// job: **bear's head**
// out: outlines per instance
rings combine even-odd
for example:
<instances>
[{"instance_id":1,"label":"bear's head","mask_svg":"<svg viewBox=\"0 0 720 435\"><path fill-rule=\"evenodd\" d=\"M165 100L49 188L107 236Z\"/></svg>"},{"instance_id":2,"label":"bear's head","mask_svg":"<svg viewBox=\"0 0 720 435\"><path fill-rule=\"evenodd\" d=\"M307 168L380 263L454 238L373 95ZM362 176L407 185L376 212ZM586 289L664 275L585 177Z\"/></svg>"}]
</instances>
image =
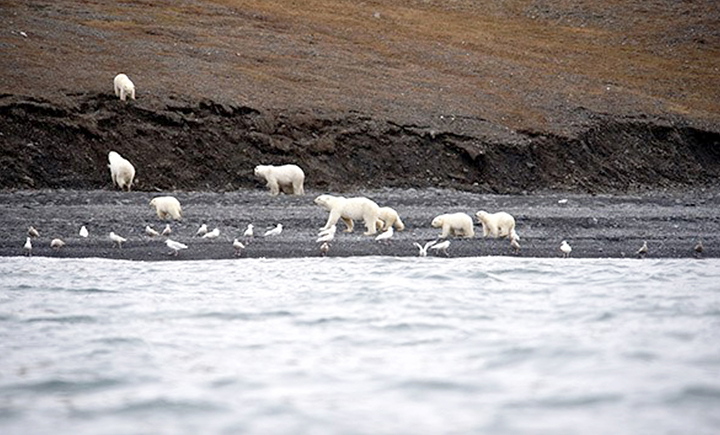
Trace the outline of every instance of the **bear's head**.
<instances>
[{"instance_id":1,"label":"bear's head","mask_svg":"<svg viewBox=\"0 0 720 435\"><path fill-rule=\"evenodd\" d=\"M254 175L257 176L263 176L267 171L268 166L264 165L259 165L254 168Z\"/></svg>"},{"instance_id":2,"label":"bear's head","mask_svg":"<svg viewBox=\"0 0 720 435\"><path fill-rule=\"evenodd\" d=\"M485 211L481 211L483 210L476 212L476 216L479 222L484 222L486 219L488 215L489 214Z\"/></svg>"},{"instance_id":3,"label":"bear's head","mask_svg":"<svg viewBox=\"0 0 720 435\"><path fill-rule=\"evenodd\" d=\"M437 228L442 227L444 220L442 215L434 218L431 224L432 227Z\"/></svg>"}]
</instances>

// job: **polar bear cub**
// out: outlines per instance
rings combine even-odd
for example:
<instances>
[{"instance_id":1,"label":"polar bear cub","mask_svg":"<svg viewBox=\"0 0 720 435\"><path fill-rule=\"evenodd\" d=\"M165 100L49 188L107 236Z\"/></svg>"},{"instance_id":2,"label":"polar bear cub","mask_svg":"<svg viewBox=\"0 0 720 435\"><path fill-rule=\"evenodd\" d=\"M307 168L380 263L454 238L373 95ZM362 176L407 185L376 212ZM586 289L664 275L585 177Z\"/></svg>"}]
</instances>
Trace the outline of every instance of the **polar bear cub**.
<instances>
[{"instance_id":1,"label":"polar bear cub","mask_svg":"<svg viewBox=\"0 0 720 435\"><path fill-rule=\"evenodd\" d=\"M464 213L455 213L451 214L443 214L435 217L431 223L431 226L435 228L442 228L442 232L439 238L446 238L451 235L462 236L468 238L474 237L474 232L473 221L471 217Z\"/></svg>"},{"instance_id":2,"label":"polar bear cub","mask_svg":"<svg viewBox=\"0 0 720 435\"><path fill-rule=\"evenodd\" d=\"M490 213L481 210L476 213L477 221L482 224L483 232L483 236L496 238L503 237L508 237L513 240L518 240L520 239L515 230L515 220L513 216L505 212Z\"/></svg>"},{"instance_id":3,"label":"polar bear cub","mask_svg":"<svg viewBox=\"0 0 720 435\"><path fill-rule=\"evenodd\" d=\"M118 74L114 79L114 87L115 95L119 97L121 101L126 101L126 97L129 95L132 100L135 100L135 87L132 81L124 74Z\"/></svg>"},{"instance_id":4,"label":"polar bear cub","mask_svg":"<svg viewBox=\"0 0 720 435\"><path fill-rule=\"evenodd\" d=\"M279 166L265 165L259 165L255 167L254 172L255 176L260 177L265 179L270 190L271 195L276 196L279 194L280 190L298 195L304 195L304 183L305 175L303 171L299 166L292 164Z\"/></svg>"},{"instance_id":5,"label":"polar bear cub","mask_svg":"<svg viewBox=\"0 0 720 435\"><path fill-rule=\"evenodd\" d=\"M379 206L373 201L364 197L344 198L346 197L323 194L315 198L314 202L330 212L326 225L321 229L325 230L331 228L341 217L348 226L347 232L351 232L353 228L353 220L363 220L367 230L364 235L372 235L376 233L376 224L379 218L380 213Z\"/></svg>"},{"instance_id":6,"label":"polar bear cub","mask_svg":"<svg viewBox=\"0 0 720 435\"><path fill-rule=\"evenodd\" d=\"M377 224L379 230L383 231L383 232L388 230L388 228L393 227L398 231L403 231L405 228L404 224L400 218L399 214L393 208L389 207L379 207L379 220Z\"/></svg>"},{"instance_id":7,"label":"polar bear cub","mask_svg":"<svg viewBox=\"0 0 720 435\"><path fill-rule=\"evenodd\" d=\"M181 220L182 216L181 204L178 199L172 196L162 196L153 198L150 202L150 206L155 208L157 215L160 219L166 219L168 216L175 220Z\"/></svg>"},{"instance_id":8,"label":"polar bear cub","mask_svg":"<svg viewBox=\"0 0 720 435\"><path fill-rule=\"evenodd\" d=\"M114 151L110 151L108 154L109 167L113 184L124 190L130 191L135 175L135 167L127 160Z\"/></svg>"}]
</instances>

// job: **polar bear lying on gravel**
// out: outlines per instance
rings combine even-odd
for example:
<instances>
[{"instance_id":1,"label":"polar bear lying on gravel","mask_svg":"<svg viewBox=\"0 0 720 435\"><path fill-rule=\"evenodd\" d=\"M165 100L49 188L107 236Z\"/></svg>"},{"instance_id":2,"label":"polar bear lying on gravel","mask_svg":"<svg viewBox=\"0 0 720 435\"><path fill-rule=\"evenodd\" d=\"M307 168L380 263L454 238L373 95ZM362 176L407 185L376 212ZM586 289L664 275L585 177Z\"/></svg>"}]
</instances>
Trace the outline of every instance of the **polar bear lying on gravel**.
<instances>
[{"instance_id":1,"label":"polar bear lying on gravel","mask_svg":"<svg viewBox=\"0 0 720 435\"><path fill-rule=\"evenodd\" d=\"M127 160L114 151L110 151L108 154L109 167L113 184L124 190L130 191L135 175L135 167Z\"/></svg>"},{"instance_id":2,"label":"polar bear lying on gravel","mask_svg":"<svg viewBox=\"0 0 720 435\"><path fill-rule=\"evenodd\" d=\"M154 197L150 202L150 205L155 208L157 215L160 219L166 219L168 216L175 220L181 220L182 216L182 212L180 203L178 199L172 196Z\"/></svg>"},{"instance_id":3,"label":"polar bear lying on gravel","mask_svg":"<svg viewBox=\"0 0 720 435\"><path fill-rule=\"evenodd\" d=\"M304 181L305 175L302 169L298 165L289 164L280 166L264 165L259 165L255 167L254 172L255 176L260 177L266 180L267 186L270 190L271 195L275 196L279 194L280 190L298 195L304 195Z\"/></svg>"},{"instance_id":4,"label":"polar bear lying on gravel","mask_svg":"<svg viewBox=\"0 0 720 435\"><path fill-rule=\"evenodd\" d=\"M379 206L373 201L367 198L363 197L346 198L341 196L335 196L324 194L315 198L314 202L330 212L326 225L321 229L326 230L336 224L338 220L342 218L344 222L348 225L347 232L353 231L353 220L363 220L367 230L364 235L372 235L376 233L376 224L379 218L380 212Z\"/></svg>"},{"instance_id":5,"label":"polar bear lying on gravel","mask_svg":"<svg viewBox=\"0 0 720 435\"><path fill-rule=\"evenodd\" d=\"M398 213L390 207L381 207L379 210L378 230L385 231L389 228L394 226L395 230L399 231L403 231L405 228L404 224L400 218Z\"/></svg>"},{"instance_id":6,"label":"polar bear lying on gravel","mask_svg":"<svg viewBox=\"0 0 720 435\"><path fill-rule=\"evenodd\" d=\"M505 212L489 213L481 210L476 213L477 221L482 224L483 232L483 236L496 238L501 237L508 237L513 240L518 240L520 239L515 230L515 220L513 216Z\"/></svg>"},{"instance_id":7,"label":"polar bear lying on gravel","mask_svg":"<svg viewBox=\"0 0 720 435\"><path fill-rule=\"evenodd\" d=\"M453 214L443 214L435 217L430 225L435 228L442 228L442 232L439 238L446 238L451 235L462 236L468 238L474 237L473 219L465 213L455 213Z\"/></svg>"},{"instance_id":8,"label":"polar bear lying on gravel","mask_svg":"<svg viewBox=\"0 0 720 435\"><path fill-rule=\"evenodd\" d=\"M132 81L124 74L118 74L114 79L114 87L115 95L119 97L121 101L126 101L126 97L129 95L132 100L135 100L135 87Z\"/></svg>"}]
</instances>

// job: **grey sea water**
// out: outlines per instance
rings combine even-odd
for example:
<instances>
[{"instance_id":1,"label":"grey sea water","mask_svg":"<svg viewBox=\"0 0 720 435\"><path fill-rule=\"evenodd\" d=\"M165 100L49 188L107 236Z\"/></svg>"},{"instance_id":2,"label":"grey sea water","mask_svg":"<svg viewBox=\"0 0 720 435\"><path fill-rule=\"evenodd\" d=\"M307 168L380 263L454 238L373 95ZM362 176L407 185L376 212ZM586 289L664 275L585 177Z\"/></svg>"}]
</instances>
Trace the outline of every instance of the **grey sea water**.
<instances>
[{"instance_id":1,"label":"grey sea water","mask_svg":"<svg viewBox=\"0 0 720 435\"><path fill-rule=\"evenodd\" d=\"M0 258L0 432L4 434L551 434L718 434L720 426L720 260L577 260L488 257L462 259L364 257L348 258L174 262L131 262L95 259Z\"/></svg>"}]
</instances>

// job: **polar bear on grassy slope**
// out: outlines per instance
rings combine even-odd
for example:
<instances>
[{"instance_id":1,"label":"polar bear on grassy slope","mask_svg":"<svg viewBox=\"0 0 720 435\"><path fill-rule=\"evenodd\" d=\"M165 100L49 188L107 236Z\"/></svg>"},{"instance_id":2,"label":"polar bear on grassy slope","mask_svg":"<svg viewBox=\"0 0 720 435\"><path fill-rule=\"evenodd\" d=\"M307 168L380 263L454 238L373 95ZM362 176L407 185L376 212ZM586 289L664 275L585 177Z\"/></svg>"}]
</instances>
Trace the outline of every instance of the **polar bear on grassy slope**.
<instances>
[{"instance_id":1,"label":"polar bear on grassy slope","mask_svg":"<svg viewBox=\"0 0 720 435\"><path fill-rule=\"evenodd\" d=\"M265 165L259 165L255 167L254 172L255 176L260 177L266 180L267 186L270 190L271 195L275 196L279 194L281 190L284 192L294 193L296 195L304 195L304 183L305 175L303 171L299 166L292 164L279 166Z\"/></svg>"},{"instance_id":2,"label":"polar bear on grassy slope","mask_svg":"<svg viewBox=\"0 0 720 435\"><path fill-rule=\"evenodd\" d=\"M393 208L389 207L380 207L379 212L378 230L387 231L389 227L394 227L398 231L403 231L405 228L404 224L400 218L398 213Z\"/></svg>"},{"instance_id":3,"label":"polar bear on grassy slope","mask_svg":"<svg viewBox=\"0 0 720 435\"><path fill-rule=\"evenodd\" d=\"M435 228L442 228L442 232L439 238L446 238L451 235L460 236L468 238L474 237L474 232L473 221L471 217L464 213L455 213L451 214L443 214L435 217L431 223L431 226Z\"/></svg>"},{"instance_id":4,"label":"polar bear on grassy slope","mask_svg":"<svg viewBox=\"0 0 720 435\"><path fill-rule=\"evenodd\" d=\"M114 151L110 151L108 154L109 167L113 184L124 190L130 191L135 175L135 167L127 160Z\"/></svg>"},{"instance_id":5,"label":"polar bear on grassy slope","mask_svg":"<svg viewBox=\"0 0 720 435\"><path fill-rule=\"evenodd\" d=\"M341 217L348 226L347 232L351 232L353 228L353 220L363 220L367 230L364 235L372 235L376 233L376 224L380 215L379 206L373 201L364 197L344 198L346 197L324 194L315 198L314 202L330 212L327 222L323 229L328 229L337 223Z\"/></svg>"},{"instance_id":6,"label":"polar bear on grassy slope","mask_svg":"<svg viewBox=\"0 0 720 435\"><path fill-rule=\"evenodd\" d=\"M519 240L519 237L515 231L515 220L513 216L505 212L490 213L481 210L476 213L477 221L482 224L483 232L483 236L496 238L503 237L509 237L510 239Z\"/></svg>"},{"instance_id":7,"label":"polar bear on grassy slope","mask_svg":"<svg viewBox=\"0 0 720 435\"><path fill-rule=\"evenodd\" d=\"M170 217L175 220L181 220L182 216L182 212L180 203L178 199L172 196L154 197L150 202L150 206L154 207L159 218L164 219Z\"/></svg>"},{"instance_id":8,"label":"polar bear on grassy slope","mask_svg":"<svg viewBox=\"0 0 720 435\"><path fill-rule=\"evenodd\" d=\"M126 101L126 97L129 96L133 100L135 100L135 87L132 81L124 74L118 74L114 79L114 89L115 95L119 97L121 101Z\"/></svg>"}]
</instances>

